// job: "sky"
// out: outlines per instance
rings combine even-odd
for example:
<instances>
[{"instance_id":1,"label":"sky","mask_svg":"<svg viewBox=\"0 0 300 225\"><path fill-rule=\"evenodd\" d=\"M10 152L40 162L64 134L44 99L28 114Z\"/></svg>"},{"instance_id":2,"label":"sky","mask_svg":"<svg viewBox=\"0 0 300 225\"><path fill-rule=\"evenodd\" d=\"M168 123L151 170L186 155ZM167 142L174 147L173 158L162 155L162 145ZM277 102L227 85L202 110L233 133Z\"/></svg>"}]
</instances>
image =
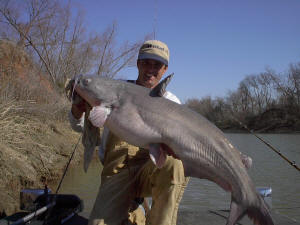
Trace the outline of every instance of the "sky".
<instances>
[{"instance_id":1,"label":"sky","mask_svg":"<svg viewBox=\"0 0 300 225\"><path fill-rule=\"evenodd\" d=\"M179 97L183 101L192 98L200 98L208 96L214 97L225 97L229 91L235 91L242 80L248 75L254 75L264 72L266 68L270 68L279 73L285 73L291 63L300 63L300 0L180 0L91 0L71 0L75 7L84 11L84 20L88 31L101 33L116 20L117 24L117 40L120 44L125 41L132 43L143 39L145 35L155 31L155 38L164 42L168 45L170 52L170 60L167 74L174 73L173 79L169 85L169 90ZM132 68L122 72L122 76L134 80L137 76L137 68Z\"/></svg>"}]
</instances>

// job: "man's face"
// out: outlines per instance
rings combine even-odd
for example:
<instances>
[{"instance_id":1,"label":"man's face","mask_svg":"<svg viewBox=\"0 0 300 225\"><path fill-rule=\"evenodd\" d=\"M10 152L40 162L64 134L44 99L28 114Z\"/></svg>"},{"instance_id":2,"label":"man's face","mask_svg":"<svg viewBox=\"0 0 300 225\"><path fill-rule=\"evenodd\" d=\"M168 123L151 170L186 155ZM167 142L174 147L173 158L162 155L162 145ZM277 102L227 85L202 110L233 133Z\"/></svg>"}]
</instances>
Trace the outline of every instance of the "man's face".
<instances>
[{"instance_id":1,"label":"man's face","mask_svg":"<svg viewBox=\"0 0 300 225\"><path fill-rule=\"evenodd\" d=\"M137 65L139 73L137 81L137 84L148 88L152 88L156 86L158 84L162 77L165 73L168 67L162 63L158 61L150 59L142 59L144 60L139 60L137 61Z\"/></svg>"}]
</instances>

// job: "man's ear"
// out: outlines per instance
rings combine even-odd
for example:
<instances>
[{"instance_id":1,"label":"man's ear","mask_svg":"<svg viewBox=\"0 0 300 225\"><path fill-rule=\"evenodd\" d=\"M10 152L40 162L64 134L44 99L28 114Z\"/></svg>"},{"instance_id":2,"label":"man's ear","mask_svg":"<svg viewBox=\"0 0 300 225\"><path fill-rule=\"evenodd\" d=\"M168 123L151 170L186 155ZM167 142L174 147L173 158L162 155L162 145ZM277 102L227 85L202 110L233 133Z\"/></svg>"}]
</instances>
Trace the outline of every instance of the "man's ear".
<instances>
[{"instance_id":1,"label":"man's ear","mask_svg":"<svg viewBox=\"0 0 300 225\"><path fill-rule=\"evenodd\" d=\"M165 67L164 66L165 72L166 72L168 68L168 65L164 65Z\"/></svg>"}]
</instances>

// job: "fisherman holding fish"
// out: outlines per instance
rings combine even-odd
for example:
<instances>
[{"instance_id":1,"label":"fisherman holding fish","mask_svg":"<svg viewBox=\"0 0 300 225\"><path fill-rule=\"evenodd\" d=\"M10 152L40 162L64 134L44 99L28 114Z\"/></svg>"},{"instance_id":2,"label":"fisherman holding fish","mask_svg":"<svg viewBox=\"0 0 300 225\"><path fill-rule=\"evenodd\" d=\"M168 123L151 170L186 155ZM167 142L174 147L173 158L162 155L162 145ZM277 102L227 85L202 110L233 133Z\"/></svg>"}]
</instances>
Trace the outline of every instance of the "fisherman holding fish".
<instances>
[{"instance_id":1,"label":"fisherman holding fish","mask_svg":"<svg viewBox=\"0 0 300 225\"><path fill-rule=\"evenodd\" d=\"M101 145L99 149L99 155L103 165L103 170L101 176L101 185L89 220L89 224L106 224L110 225L135 224L172 225L176 224L178 207L188 180L185 176L183 166L181 161L171 156L167 156L166 161L162 168L158 168L152 161L149 156L149 150L130 145L116 136L105 127L101 139ZM157 40L150 40L145 42L140 48L137 61L138 77L136 81L128 81L151 89L156 87L167 70L169 61L169 51L166 44ZM72 104L71 112L69 117L72 128L77 131L83 132L84 114L87 111L85 102L83 101ZM138 205L142 203L144 197L152 197L152 206L145 218L144 213ZM167 91L163 95L163 97L180 104L179 98Z\"/></svg>"}]
</instances>

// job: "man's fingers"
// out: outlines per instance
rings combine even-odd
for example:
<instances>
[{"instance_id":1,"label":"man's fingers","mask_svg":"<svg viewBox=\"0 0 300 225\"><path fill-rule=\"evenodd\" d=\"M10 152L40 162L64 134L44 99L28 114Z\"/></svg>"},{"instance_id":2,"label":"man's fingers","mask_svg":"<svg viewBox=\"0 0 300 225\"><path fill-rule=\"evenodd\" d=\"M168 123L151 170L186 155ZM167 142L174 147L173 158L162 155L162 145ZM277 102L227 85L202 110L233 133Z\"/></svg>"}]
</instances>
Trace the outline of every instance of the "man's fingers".
<instances>
[{"instance_id":1,"label":"man's fingers","mask_svg":"<svg viewBox=\"0 0 300 225\"><path fill-rule=\"evenodd\" d=\"M73 93L72 100L73 104L78 104L85 103L85 100L82 98L81 98L80 94L79 96L75 90Z\"/></svg>"}]
</instances>

